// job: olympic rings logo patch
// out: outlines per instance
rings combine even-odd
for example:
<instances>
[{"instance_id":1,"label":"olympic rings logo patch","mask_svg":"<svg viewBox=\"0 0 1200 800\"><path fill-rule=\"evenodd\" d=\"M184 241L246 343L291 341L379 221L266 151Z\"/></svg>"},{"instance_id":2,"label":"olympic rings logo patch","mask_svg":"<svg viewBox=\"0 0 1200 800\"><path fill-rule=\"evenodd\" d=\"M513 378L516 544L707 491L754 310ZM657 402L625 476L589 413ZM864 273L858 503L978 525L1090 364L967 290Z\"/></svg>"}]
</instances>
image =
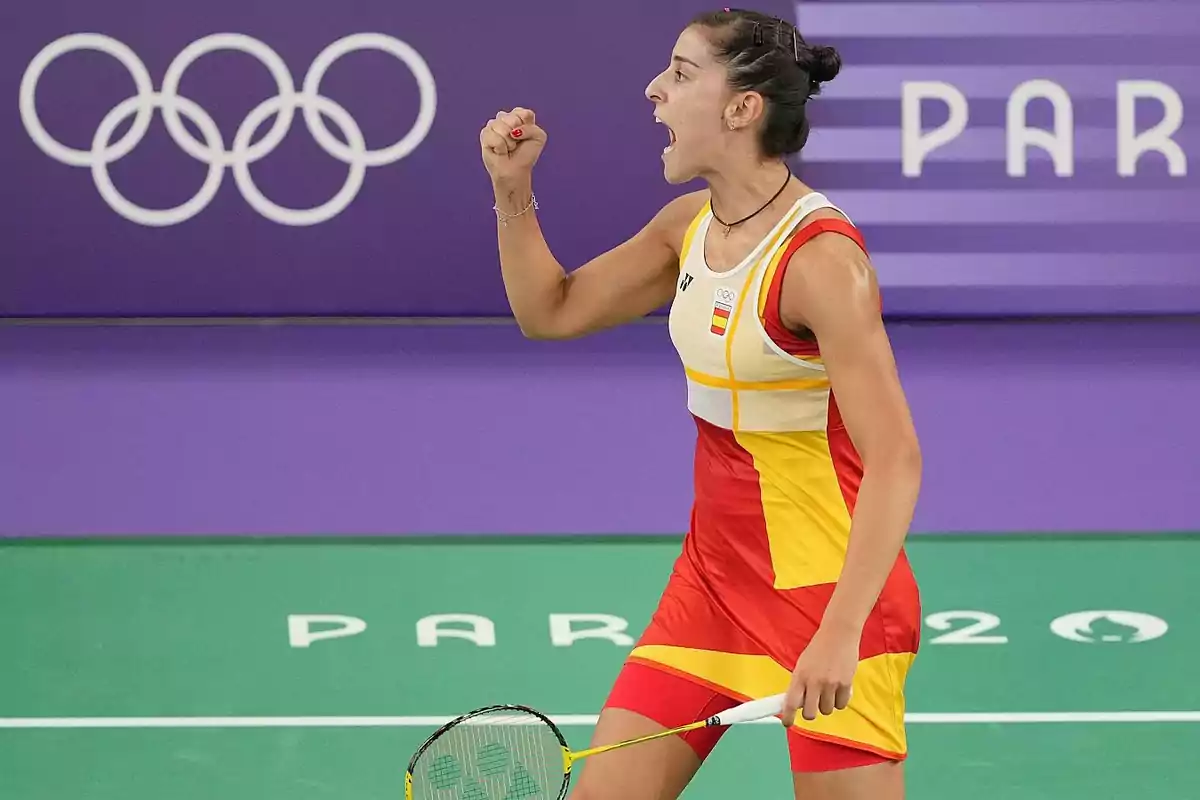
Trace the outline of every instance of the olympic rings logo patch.
<instances>
[{"instance_id":1,"label":"olympic rings logo patch","mask_svg":"<svg viewBox=\"0 0 1200 800\"><path fill-rule=\"evenodd\" d=\"M114 211L136 224L159 227L177 225L199 214L214 198L229 167L245 201L262 216L281 225L308 226L325 222L344 211L361 190L367 168L391 164L409 155L425 139L433 124L437 102L435 80L426 62L414 48L398 39L379 33L356 33L333 42L314 59L298 92L284 59L262 41L240 34L213 34L190 43L169 65L160 90L156 91L146 65L128 46L108 36L87 33L64 36L42 49L28 65L19 88L20 117L33 142L50 157L69 166L89 168L100 195ZM71 148L54 139L42 124L36 109L36 91L43 72L59 57L80 50L100 51L123 63L135 82L137 93L109 110L95 131L89 151ZM405 64L415 77L420 93L420 109L412 128L390 147L369 151L358 123L340 104L320 94L320 84L329 67L348 53L371 49L387 52ZM156 109L161 109L168 133L185 153L209 167L205 183L193 198L175 208L159 210L142 208L125 198L112 183L108 166L128 155L145 137ZM337 194L323 205L308 209L287 208L265 197L251 177L250 166L270 154L287 137L296 111L301 109L308 130L321 148L350 167L346 180ZM201 57L224 49L256 57L269 71L277 84L278 94L262 102L244 118L228 149L214 120L201 106L177 92L186 69ZM113 143L113 132L130 117L134 119L128 133ZM326 114L340 130L347 145L335 138L321 117ZM273 116L275 121L263 139L252 145L255 133ZM198 141L182 122L185 117L201 132L204 142Z\"/></svg>"}]
</instances>

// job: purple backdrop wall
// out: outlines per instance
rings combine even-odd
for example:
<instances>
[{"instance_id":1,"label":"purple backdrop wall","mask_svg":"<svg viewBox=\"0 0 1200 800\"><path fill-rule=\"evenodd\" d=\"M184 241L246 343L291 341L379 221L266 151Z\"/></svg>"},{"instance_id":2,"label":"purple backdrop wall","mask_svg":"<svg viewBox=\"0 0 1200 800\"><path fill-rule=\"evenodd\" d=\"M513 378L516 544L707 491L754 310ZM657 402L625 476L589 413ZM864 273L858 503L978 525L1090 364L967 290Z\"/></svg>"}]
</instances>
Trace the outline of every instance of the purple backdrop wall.
<instances>
[{"instance_id":1,"label":"purple backdrop wall","mask_svg":"<svg viewBox=\"0 0 1200 800\"><path fill-rule=\"evenodd\" d=\"M686 413L684 384L664 327L646 324L571 343L526 342L512 327L0 328L0 534L4 536L142 534L680 533L687 522L694 427ZM1200 530L1200 428L1194 420L1200 404L1200 322L1162 321L890 325L925 452L926 476L915 532Z\"/></svg>"},{"instance_id":2,"label":"purple backdrop wall","mask_svg":"<svg viewBox=\"0 0 1200 800\"><path fill-rule=\"evenodd\" d=\"M499 109L521 103L536 108L553 137L536 182L552 246L571 267L635 232L672 193L660 178L661 132L642 89L664 65L681 24L709 4L693 0L614 0L602 5L532 0L498 14L491 3L407 4L377 0L283 5L275 0L213 0L199 4L45 0L6 5L0 27L0 90L14 103L0 120L0 148L8 155L0 188L0 315L335 314L447 315L508 313L495 264L490 192L478 157L477 130ZM1200 141L1185 108L1200 96L1200 4L1194 0L1030 2L762 2L763 10L797 17L807 38L840 47L847 67L812 107L816 129L798 169L863 225L895 314L1199 311L1200 185L1186 162ZM1033 90L1059 99L1032 99L1028 123L1043 129L1061 121L1057 164L1042 147L1029 147L1026 175L1006 162L1008 142L1021 140L1021 87L1034 79ZM1138 158L1132 175L1120 174L1121 154L1162 121L1171 142ZM948 140L919 161L922 145L948 124ZM940 99L915 102L928 81L941 82ZM308 130L305 113L319 113L329 129ZM388 147L416 126L406 154ZM359 136L375 157L338 143ZM315 217L294 211L319 206L344 199ZM361 53L326 49L345 38ZM201 53L222 45L247 52Z\"/></svg>"},{"instance_id":3,"label":"purple backdrop wall","mask_svg":"<svg viewBox=\"0 0 1200 800\"><path fill-rule=\"evenodd\" d=\"M500 14L481 0L426 6L369 0L285 7L272 0L213 0L200 4L42 0L0 10L0 87L12 103L0 122L5 171L0 196L0 316L154 315L507 315L496 261L490 191L478 157L477 129L501 107L532 105L553 136L536 178L542 218L554 251L569 268L622 241L672 196L658 161L663 139L642 89L665 62L682 23L708 5L697 0L614 0L602 6L534 0ZM170 533L678 532L686 520L691 437L675 355L653 323L566 346L524 342L513 328L0 328L0 535ZM1187 160L1200 142L1188 109L1200 96L1200 0L864 2L860 0L763 0L762 10L796 17L808 39L840 48L846 68L812 106L815 132L796 169L864 228L893 316L1200 312L1200 182ZM920 531L1199 530L1200 430L1187 415L1200 405L1197 324L1160 321L892 326L927 453L927 484L915 527ZM1134 159L1139 135L1156 147Z\"/></svg>"}]
</instances>

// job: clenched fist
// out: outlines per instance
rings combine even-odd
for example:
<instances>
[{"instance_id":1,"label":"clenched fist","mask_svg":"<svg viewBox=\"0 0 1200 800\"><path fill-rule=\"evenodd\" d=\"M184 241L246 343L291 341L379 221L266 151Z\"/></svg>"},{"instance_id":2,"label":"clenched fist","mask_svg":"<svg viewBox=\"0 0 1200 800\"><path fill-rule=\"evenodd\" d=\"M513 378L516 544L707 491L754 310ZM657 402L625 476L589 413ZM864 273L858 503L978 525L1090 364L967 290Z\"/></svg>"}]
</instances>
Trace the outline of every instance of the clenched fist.
<instances>
[{"instance_id":1,"label":"clenched fist","mask_svg":"<svg viewBox=\"0 0 1200 800\"><path fill-rule=\"evenodd\" d=\"M547 138L545 131L537 126L534 111L523 108L516 108L507 112L501 112L484 126L480 133L480 142L484 164L494 183L505 183L527 178L543 149Z\"/></svg>"}]
</instances>

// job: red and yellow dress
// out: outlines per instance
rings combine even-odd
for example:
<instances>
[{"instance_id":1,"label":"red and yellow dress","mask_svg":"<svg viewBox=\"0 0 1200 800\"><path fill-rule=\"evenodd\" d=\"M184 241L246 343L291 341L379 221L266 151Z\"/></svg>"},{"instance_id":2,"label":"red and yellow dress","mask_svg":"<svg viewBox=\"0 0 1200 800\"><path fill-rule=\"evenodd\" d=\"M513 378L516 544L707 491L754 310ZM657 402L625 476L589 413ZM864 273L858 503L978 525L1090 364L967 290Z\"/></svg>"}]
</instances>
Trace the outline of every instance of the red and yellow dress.
<instances>
[{"instance_id":1,"label":"red and yellow dress","mask_svg":"<svg viewBox=\"0 0 1200 800\"><path fill-rule=\"evenodd\" d=\"M860 234L846 219L802 221L819 208L834 208L824 196L813 192L799 200L745 261L724 273L709 270L702 252L712 216L707 204L691 223L684 242L679 281L670 314L670 334L686 373L689 408L698 430L694 470L695 496L689 531L657 609L621 671L606 705L633 710L671 728L742 702L786 691L793 666L817 628L844 564L862 464L841 419L816 345L787 331L779 319L779 289L790 254L819 233L846 235L863 247ZM799 715L788 735L792 766L797 772L835 769L906 757L904 683L919 645L921 617L918 589L906 556L902 551L863 630L852 698L847 708L809 722ZM684 737L703 759L723 732L720 728L691 732Z\"/></svg>"}]
</instances>

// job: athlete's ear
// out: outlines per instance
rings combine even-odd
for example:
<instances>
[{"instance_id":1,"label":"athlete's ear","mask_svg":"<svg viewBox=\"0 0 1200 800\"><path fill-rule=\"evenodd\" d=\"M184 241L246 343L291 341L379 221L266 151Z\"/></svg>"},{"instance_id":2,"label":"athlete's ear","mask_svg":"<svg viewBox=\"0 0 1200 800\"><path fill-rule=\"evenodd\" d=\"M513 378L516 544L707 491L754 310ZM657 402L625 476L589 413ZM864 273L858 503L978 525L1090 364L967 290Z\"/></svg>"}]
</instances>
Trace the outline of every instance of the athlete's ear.
<instances>
[{"instance_id":1,"label":"athlete's ear","mask_svg":"<svg viewBox=\"0 0 1200 800\"><path fill-rule=\"evenodd\" d=\"M724 116L726 127L730 130L738 130L750 127L765 111L765 102L761 94L752 91L737 93L726 108Z\"/></svg>"}]
</instances>

